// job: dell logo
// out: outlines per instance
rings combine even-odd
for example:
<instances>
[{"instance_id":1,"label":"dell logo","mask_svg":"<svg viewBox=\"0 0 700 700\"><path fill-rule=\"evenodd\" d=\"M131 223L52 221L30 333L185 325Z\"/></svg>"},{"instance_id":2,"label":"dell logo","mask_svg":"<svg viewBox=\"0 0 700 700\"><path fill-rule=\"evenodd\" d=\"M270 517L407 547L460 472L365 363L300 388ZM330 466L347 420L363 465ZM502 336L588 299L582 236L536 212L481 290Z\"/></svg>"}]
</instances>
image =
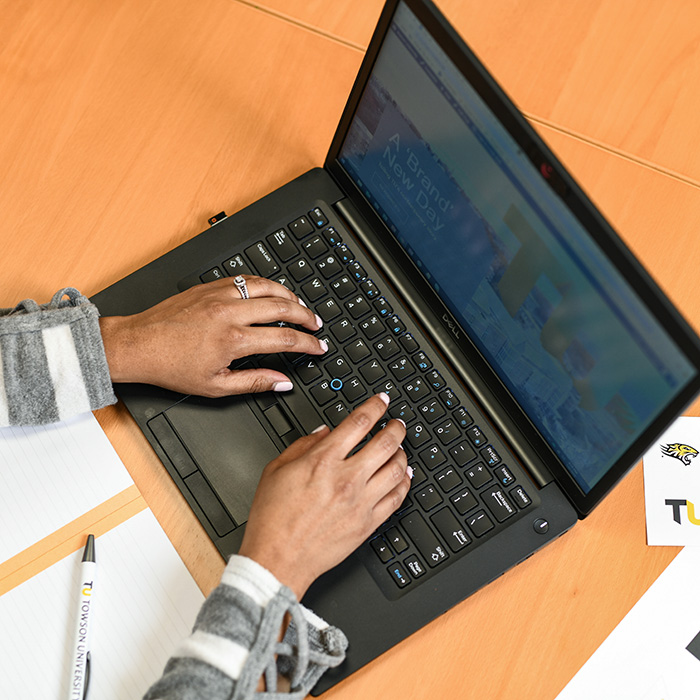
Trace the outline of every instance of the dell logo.
<instances>
[{"instance_id":1,"label":"dell logo","mask_svg":"<svg viewBox=\"0 0 700 700\"><path fill-rule=\"evenodd\" d=\"M460 333L457 324L451 319L447 313L444 313L442 319L446 324L449 329L456 339L460 339Z\"/></svg>"}]
</instances>

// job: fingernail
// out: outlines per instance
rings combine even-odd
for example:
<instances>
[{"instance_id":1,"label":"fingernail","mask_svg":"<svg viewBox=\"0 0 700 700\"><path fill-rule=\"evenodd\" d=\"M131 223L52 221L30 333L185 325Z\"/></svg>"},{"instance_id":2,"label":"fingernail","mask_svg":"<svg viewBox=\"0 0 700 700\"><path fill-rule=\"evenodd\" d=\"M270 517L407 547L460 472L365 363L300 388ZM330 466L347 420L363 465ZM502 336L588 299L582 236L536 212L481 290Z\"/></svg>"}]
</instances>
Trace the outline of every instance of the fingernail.
<instances>
[{"instance_id":1,"label":"fingernail","mask_svg":"<svg viewBox=\"0 0 700 700\"><path fill-rule=\"evenodd\" d=\"M395 420L398 420L404 427L405 428L406 428L406 424L402 419L398 418Z\"/></svg>"},{"instance_id":2,"label":"fingernail","mask_svg":"<svg viewBox=\"0 0 700 700\"><path fill-rule=\"evenodd\" d=\"M283 381L277 383L273 385L272 390L275 392L284 392L292 390L293 386L292 382L288 381Z\"/></svg>"},{"instance_id":3,"label":"fingernail","mask_svg":"<svg viewBox=\"0 0 700 700\"><path fill-rule=\"evenodd\" d=\"M325 340L321 339L319 339L319 344L321 348L324 353L328 351L328 345Z\"/></svg>"},{"instance_id":4,"label":"fingernail","mask_svg":"<svg viewBox=\"0 0 700 700\"><path fill-rule=\"evenodd\" d=\"M298 302L299 304L306 308L308 308L305 302L300 298L299 297Z\"/></svg>"},{"instance_id":5,"label":"fingernail","mask_svg":"<svg viewBox=\"0 0 700 700\"><path fill-rule=\"evenodd\" d=\"M388 405L390 401L388 394L384 392L381 392L376 395L386 404L384 405Z\"/></svg>"},{"instance_id":6,"label":"fingernail","mask_svg":"<svg viewBox=\"0 0 700 700\"><path fill-rule=\"evenodd\" d=\"M412 479L414 474L413 469L410 465L408 466L407 467L406 472L410 479Z\"/></svg>"},{"instance_id":7,"label":"fingernail","mask_svg":"<svg viewBox=\"0 0 700 700\"><path fill-rule=\"evenodd\" d=\"M317 433L321 431L327 427L324 423L313 430L311 434Z\"/></svg>"},{"instance_id":8,"label":"fingernail","mask_svg":"<svg viewBox=\"0 0 700 700\"><path fill-rule=\"evenodd\" d=\"M320 328L323 326L323 322L319 315L315 315L315 318L318 328Z\"/></svg>"}]
</instances>

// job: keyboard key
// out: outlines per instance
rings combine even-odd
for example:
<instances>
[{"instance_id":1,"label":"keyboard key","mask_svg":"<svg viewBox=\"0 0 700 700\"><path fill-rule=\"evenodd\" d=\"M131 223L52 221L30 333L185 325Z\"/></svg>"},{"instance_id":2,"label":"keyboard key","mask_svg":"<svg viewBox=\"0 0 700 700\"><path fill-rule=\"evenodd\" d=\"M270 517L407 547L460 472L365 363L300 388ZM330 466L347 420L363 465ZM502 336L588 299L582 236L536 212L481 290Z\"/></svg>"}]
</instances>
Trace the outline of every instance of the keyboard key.
<instances>
[{"instance_id":1,"label":"keyboard key","mask_svg":"<svg viewBox=\"0 0 700 700\"><path fill-rule=\"evenodd\" d=\"M261 241L250 247L245 249L244 252L260 276L265 277L269 277L279 272L280 268L270 253Z\"/></svg>"},{"instance_id":2,"label":"keyboard key","mask_svg":"<svg viewBox=\"0 0 700 700\"><path fill-rule=\"evenodd\" d=\"M449 467L438 473L435 478L442 491L446 493L456 488L462 484L462 479L455 469L453 467Z\"/></svg>"},{"instance_id":3,"label":"keyboard key","mask_svg":"<svg viewBox=\"0 0 700 700\"><path fill-rule=\"evenodd\" d=\"M291 291L294 291L295 288L293 284L286 273L283 273L274 278L274 281L280 284L285 287Z\"/></svg>"},{"instance_id":4,"label":"keyboard key","mask_svg":"<svg viewBox=\"0 0 700 700\"><path fill-rule=\"evenodd\" d=\"M349 403L353 404L368 393L361 381L356 377L350 377L343 382L342 393Z\"/></svg>"},{"instance_id":5,"label":"keyboard key","mask_svg":"<svg viewBox=\"0 0 700 700\"><path fill-rule=\"evenodd\" d=\"M478 505L477 499L470 489L461 489L458 493L452 496L450 500L460 515L463 515Z\"/></svg>"},{"instance_id":6,"label":"keyboard key","mask_svg":"<svg viewBox=\"0 0 700 700\"><path fill-rule=\"evenodd\" d=\"M373 299L379 296L380 292L372 280L368 278L363 281L360 285L362 291L368 299Z\"/></svg>"},{"instance_id":7,"label":"keyboard key","mask_svg":"<svg viewBox=\"0 0 700 700\"><path fill-rule=\"evenodd\" d=\"M343 275L332 282L330 286L337 298L342 299L350 295L356 290L356 286L348 275Z\"/></svg>"},{"instance_id":8,"label":"keyboard key","mask_svg":"<svg viewBox=\"0 0 700 700\"><path fill-rule=\"evenodd\" d=\"M324 296L328 292L324 284L319 277L315 277L304 284L301 288L302 296L309 302L314 302Z\"/></svg>"},{"instance_id":9,"label":"keyboard key","mask_svg":"<svg viewBox=\"0 0 700 700\"><path fill-rule=\"evenodd\" d=\"M502 486L508 486L512 484L515 480L515 478L509 469L505 465L501 465L495 469L494 473L496 478Z\"/></svg>"},{"instance_id":10,"label":"keyboard key","mask_svg":"<svg viewBox=\"0 0 700 700\"><path fill-rule=\"evenodd\" d=\"M344 402L338 401L329 408L324 411L324 414L329 424L333 427L337 427L347 416L349 412Z\"/></svg>"},{"instance_id":11,"label":"keyboard key","mask_svg":"<svg viewBox=\"0 0 700 700\"><path fill-rule=\"evenodd\" d=\"M376 343L374 344L374 348L380 356L382 360L388 360L399 352L399 348L397 343L392 337L386 336Z\"/></svg>"},{"instance_id":12,"label":"keyboard key","mask_svg":"<svg viewBox=\"0 0 700 700\"><path fill-rule=\"evenodd\" d=\"M346 346L345 351L350 360L357 364L371 355L371 351L363 339L358 339Z\"/></svg>"},{"instance_id":13,"label":"keyboard key","mask_svg":"<svg viewBox=\"0 0 700 700\"><path fill-rule=\"evenodd\" d=\"M435 469L446 461L446 457L445 455L437 444L433 444L428 447L419 453L419 458L424 465L430 470Z\"/></svg>"},{"instance_id":14,"label":"keyboard key","mask_svg":"<svg viewBox=\"0 0 700 700\"><path fill-rule=\"evenodd\" d=\"M326 323L341 315L341 310L337 303L334 299L330 298L315 307L318 314L323 320Z\"/></svg>"},{"instance_id":15,"label":"keyboard key","mask_svg":"<svg viewBox=\"0 0 700 700\"><path fill-rule=\"evenodd\" d=\"M473 421L470 415L463 407L459 407L456 411L453 412L453 418L460 428L464 429L468 427Z\"/></svg>"},{"instance_id":16,"label":"keyboard key","mask_svg":"<svg viewBox=\"0 0 700 700\"><path fill-rule=\"evenodd\" d=\"M404 564L414 579L418 578L424 574L426 570L416 555L411 555L404 560Z\"/></svg>"},{"instance_id":17,"label":"keyboard key","mask_svg":"<svg viewBox=\"0 0 700 700\"><path fill-rule=\"evenodd\" d=\"M389 370L398 381L402 381L413 374L415 370L409 362L408 357L403 356L389 363Z\"/></svg>"},{"instance_id":18,"label":"keyboard key","mask_svg":"<svg viewBox=\"0 0 700 700\"><path fill-rule=\"evenodd\" d=\"M354 260L354 255L347 245L343 244L340 244L335 247L335 253L338 258L342 264L347 264Z\"/></svg>"},{"instance_id":19,"label":"keyboard key","mask_svg":"<svg viewBox=\"0 0 700 700\"><path fill-rule=\"evenodd\" d=\"M395 401L396 399L400 398L400 393L396 386L392 380L387 380L382 383L374 388L375 392L382 392L387 393L391 401Z\"/></svg>"},{"instance_id":20,"label":"keyboard key","mask_svg":"<svg viewBox=\"0 0 700 700\"><path fill-rule=\"evenodd\" d=\"M480 453L483 460L490 466L494 466L500 463L501 459L499 455L496 451L492 446L486 446Z\"/></svg>"},{"instance_id":21,"label":"keyboard key","mask_svg":"<svg viewBox=\"0 0 700 700\"><path fill-rule=\"evenodd\" d=\"M343 356L338 356L338 357L326 363L325 367L331 377L336 378L342 378L349 375L352 371L351 367L347 361Z\"/></svg>"},{"instance_id":22,"label":"keyboard key","mask_svg":"<svg viewBox=\"0 0 700 700\"><path fill-rule=\"evenodd\" d=\"M356 331L352 323L348 318L345 317L330 325L329 329L339 343L343 343L355 335Z\"/></svg>"},{"instance_id":23,"label":"keyboard key","mask_svg":"<svg viewBox=\"0 0 700 700\"><path fill-rule=\"evenodd\" d=\"M299 252L297 247L285 229L281 228L265 238L271 250L275 252L278 258L284 262L288 261L295 257Z\"/></svg>"},{"instance_id":24,"label":"keyboard key","mask_svg":"<svg viewBox=\"0 0 700 700\"><path fill-rule=\"evenodd\" d=\"M222 268L231 276L236 276L240 274L249 275L254 274L248 264L240 254L238 254L233 256L233 257L222 263Z\"/></svg>"},{"instance_id":25,"label":"keyboard key","mask_svg":"<svg viewBox=\"0 0 700 700\"><path fill-rule=\"evenodd\" d=\"M369 384L374 384L385 376L385 372L383 368L376 360L373 360L360 367L359 371L362 376L367 382Z\"/></svg>"},{"instance_id":26,"label":"keyboard key","mask_svg":"<svg viewBox=\"0 0 700 700\"><path fill-rule=\"evenodd\" d=\"M375 538L370 541L370 545L380 560L385 564L393 558L393 554L389 548L385 540L381 536Z\"/></svg>"},{"instance_id":27,"label":"keyboard key","mask_svg":"<svg viewBox=\"0 0 700 700\"><path fill-rule=\"evenodd\" d=\"M376 315L372 315L372 316L364 320L359 324L361 329L367 338L371 340L379 336L384 330L384 325Z\"/></svg>"},{"instance_id":28,"label":"keyboard key","mask_svg":"<svg viewBox=\"0 0 700 700\"><path fill-rule=\"evenodd\" d=\"M332 354L336 352L337 348L334 341L333 337L328 333L324 332L323 334L319 336L319 340L323 340L328 348L327 352L323 356L323 358L329 358Z\"/></svg>"},{"instance_id":29,"label":"keyboard key","mask_svg":"<svg viewBox=\"0 0 700 700\"><path fill-rule=\"evenodd\" d=\"M402 553L410 547L397 527L392 527L383 534L396 553Z\"/></svg>"},{"instance_id":30,"label":"keyboard key","mask_svg":"<svg viewBox=\"0 0 700 700\"><path fill-rule=\"evenodd\" d=\"M391 577L400 588L407 586L411 582L401 565L397 563L389 567L388 571Z\"/></svg>"},{"instance_id":31,"label":"keyboard key","mask_svg":"<svg viewBox=\"0 0 700 700\"><path fill-rule=\"evenodd\" d=\"M467 546L471 542L471 538L467 535L464 529L449 508L443 508L430 518L440 534L453 552L457 552Z\"/></svg>"},{"instance_id":32,"label":"keyboard key","mask_svg":"<svg viewBox=\"0 0 700 700\"><path fill-rule=\"evenodd\" d=\"M443 403L447 409L451 409L455 408L459 405L460 401L459 400L451 389L445 388L439 395Z\"/></svg>"},{"instance_id":33,"label":"keyboard key","mask_svg":"<svg viewBox=\"0 0 700 700\"><path fill-rule=\"evenodd\" d=\"M324 278L329 279L342 271L342 266L336 257L331 254L322 259L315 265Z\"/></svg>"},{"instance_id":34,"label":"keyboard key","mask_svg":"<svg viewBox=\"0 0 700 700\"><path fill-rule=\"evenodd\" d=\"M328 244L333 247L337 245L342 242L342 238L333 226L327 228L323 231L323 235Z\"/></svg>"},{"instance_id":35,"label":"keyboard key","mask_svg":"<svg viewBox=\"0 0 700 700\"><path fill-rule=\"evenodd\" d=\"M309 384L322 376L322 371L315 360L306 360L298 365L296 369L297 374L304 384Z\"/></svg>"},{"instance_id":36,"label":"keyboard key","mask_svg":"<svg viewBox=\"0 0 700 700\"><path fill-rule=\"evenodd\" d=\"M354 280L358 282L362 281L366 276L366 272L362 266L356 261L352 261L348 266L348 270Z\"/></svg>"},{"instance_id":37,"label":"keyboard key","mask_svg":"<svg viewBox=\"0 0 700 700\"><path fill-rule=\"evenodd\" d=\"M389 316L389 318L387 322L390 330L394 335L401 335L406 329L406 328L401 319L395 314Z\"/></svg>"},{"instance_id":38,"label":"keyboard key","mask_svg":"<svg viewBox=\"0 0 700 700\"><path fill-rule=\"evenodd\" d=\"M448 419L435 428L435 432L438 438L444 446L448 444L459 437L460 431L452 420Z\"/></svg>"},{"instance_id":39,"label":"keyboard key","mask_svg":"<svg viewBox=\"0 0 700 700\"><path fill-rule=\"evenodd\" d=\"M321 235L316 235L303 242L302 246L305 252L311 259L315 259L326 253L328 249L324 239Z\"/></svg>"},{"instance_id":40,"label":"keyboard key","mask_svg":"<svg viewBox=\"0 0 700 700\"><path fill-rule=\"evenodd\" d=\"M301 239L314 231L314 227L310 220L306 216L302 216L289 224L288 227L291 232L297 239Z\"/></svg>"},{"instance_id":41,"label":"keyboard key","mask_svg":"<svg viewBox=\"0 0 700 700\"><path fill-rule=\"evenodd\" d=\"M441 418L445 415L445 410L441 403L437 399L433 398L419 407L419 411L421 415L427 422L432 423Z\"/></svg>"},{"instance_id":42,"label":"keyboard key","mask_svg":"<svg viewBox=\"0 0 700 700\"><path fill-rule=\"evenodd\" d=\"M355 319L357 319L369 312L371 308L364 296L358 295L343 304L350 314Z\"/></svg>"},{"instance_id":43,"label":"keyboard key","mask_svg":"<svg viewBox=\"0 0 700 700\"><path fill-rule=\"evenodd\" d=\"M516 511L515 507L509 500L500 486L492 486L484 492L481 496L484 502L489 510L500 523L513 515Z\"/></svg>"},{"instance_id":44,"label":"keyboard key","mask_svg":"<svg viewBox=\"0 0 700 700\"><path fill-rule=\"evenodd\" d=\"M379 297L378 299L374 300L373 305L376 310L381 317L386 318L390 316L393 313L393 309L384 297Z\"/></svg>"},{"instance_id":45,"label":"keyboard key","mask_svg":"<svg viewBox=\"0 0 700 700\"><path fill-rule=\"evenodd\" d=\"M494 527L493 523L484 511L480 510L467 518L467 524L476 537L480 537L490 530Z\"/></svg>"},{"instance_id":46,"label":"keyboard key","mask_svg":"<svg viewBox=\"0 0 700 700\"><path fill-rule=\"evenodd\" d=\"M322 228L324 226L328 224L328 220L322 210L318 207L314 207L309 213L309 217L318 228Z\"/></svg>"},{"instance_id":47,"label":"keyboard key","mask_svg":"<svg viewBox=\"0 0 700 700\"><path fill-rule=\"evenodd\" d=\"M432 367L432 363L426 354L422 351L419 351L412 356L413 362L420 371L426 371ZM403 341L404 336L400 339Z\"/></svg>"},{"instance_id":48,"label":"keyboard key","mask_svg":"<svg viewBox=\"0 0 700 700\"><path fill-rule=\"evenodd\" d=\"M419 348L418 344L414 337L409 333L405 333L400 337L400 341L405 351L411 354L416 352Z\"/></svg>"},{"instance_id":49,"label":"keyboard key","mask_svg":"<svg viewBox=\"0 0 700 700\"><path fill-rule=\"evenodd\" d=\"M216 267L206 272L200 276L200 280L204 283L213 281L224 278L224 275L218 267Z\"/></svg>"},{"instance_id":50,"label":"keyboard key","mask_svg":"<svg viewBox=\"0 0 700 700\"><path fill-rule=\"evenodd\" d=\"M442 388L445 386L445 382L443 378L438 371L433 369L428 372L426 376L427 381L429 382L433 389L437 390Z\"/></svg>"},{"instance_id":51,"label":"keyboard key","mask_svg":"<svg viewBox=\"0 0 700 700\"><path fill-rule=\"evenodd\" d=\"M417 402L421 400L430 394L430 390L426 383L419 377L418 377L405 384L403 388L405 393L412 401Z\"/></svg>"},{"instance_id":52,"label":"keyboard key","mask_svg":"<svg viewBox=\"0 0 700 700\"><path fill-rule=\"evenodd\" d=\"M300 282L312 276L314 271L310 264L305 259L301 258L291 263L287 268L290 275L296 282Z\"/></svg>"},{"instance_id":53,"label":"keyboard key","mask_svg":"<svg viewBox=\"0 0 700 700\"><path fill-rule=\"evenodd\" d=\"M456 445L449 448L449 453L455 462L459 467L463 467L471 461L476 458L476 454L467 441L461 441Z\"/></svg>"},{"instance_id":54,"label":"keyboard key","mask_svg":"<svg viewBox=\"0 0 700 700\"><path fill-rule=\"evenodd\" d=\"M427 476L420 465L413 461L410 466L412 467L413 471L413 476L411 480L411 486L417 486L423 483L427 478Z\"/></svg>"},{"instance_id":55,"label":"keyboard key","mask_svg":"<svg viewBox=\"0 0 700 700\"><path fill-rule=\"evenodd\" d=\"M418 422L407 429L406 439L410 446L414 448L417 448L430 440L431 436L429 432L422 423Z\"/></svg>"},{"instance_id":56,"label":"keyboard key","mask_svg":"<svg viewBox=\"0 0 700 700\"><path fill-rule=\"evenodd\" d=\"M399 520L408 536L430 567L435 567L447 559L448 555L444 548L430 528L421 514L416 511Z\"/></svg>"},{"instance_id":57,"label":"keyboard key","mask_svg":"<svg viewBox=\"0 0 700 700\"><path fill-rule=\"evenodd\" d=\"M517 487L511 490L510 493L511 498L513 499L520 509L524 509L528 507L532 501L524 490L521 486L517 486Z\"/></svg>"},{"instance_id":58,"label":"keyboard key","mask_svg":"<svg viewBox=\"0 0 700 700\"><path fill-rule=\"evenodd\" d=\"M479 463L468 469L465 473L469 482L473 488L478 490L491 481L491 474L483 464Z\"/></svg>"},{"instance_id":59,"label":"keyboard key","mask_svg":"<svg viewBox=\"0 0 700 700\"><path fill-rule=\"evenodd\" d=\"M394 405L391 405L389 409L389 415L393 418L403 420L406 424L415 418L415 414L410 404L405 401L401 401Z\"/></svg>"},{"instance_id":60,"label":"keyboard key","mask_svg":"<svg viewBox=\"0 0 700 700\"><path fill-rule=\"evenodd\" d=\"M487 443L488 441L486 437L483 433L478 426L475 425L470 427L466 430L466 434L468 438L474 446L479 447Z\"/></svg>"},{"instance_id":61,"label":"keyboard key","mask_svg":"<svg viewBox=\"0 0 700 700\"><path fill-rule=\"evenodd\" d=\"M415 499L425 511L428 511L435 507L443 502L443 498L437 490L431 483L417 491L414 495Z\"/></svg>"},{"instance_id":62,"label":"keyboard key","mask_svg":"<svg viewBox=\"0 0 700 700\"><path fill-rule=\"evenodd\" d=\"M324 380L310 389L311 394L315 400L319 405L323 405L335 399L337 394L330 386L330 381Z\"/></svg>"}]
</instances>

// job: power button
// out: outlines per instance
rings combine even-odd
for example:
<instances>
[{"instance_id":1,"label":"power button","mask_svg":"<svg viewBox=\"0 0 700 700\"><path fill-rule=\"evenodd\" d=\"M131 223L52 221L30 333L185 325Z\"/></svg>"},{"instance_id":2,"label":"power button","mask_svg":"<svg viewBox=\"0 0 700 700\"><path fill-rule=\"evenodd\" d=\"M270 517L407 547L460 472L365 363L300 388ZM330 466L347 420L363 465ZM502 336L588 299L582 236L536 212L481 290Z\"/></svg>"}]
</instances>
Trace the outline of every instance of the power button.
<instances>
[{"instance_id":1,"label":"power button","mask_svg":"<svg viewBox=\"0 0 700 700\"><path fill-rule=\"evenodd\" d=\"M533 527L534 531L540 534L544 534L548 532L549 528L549 523L546 519L538 518L533 523Z\"/></svg>"}]
</instances>

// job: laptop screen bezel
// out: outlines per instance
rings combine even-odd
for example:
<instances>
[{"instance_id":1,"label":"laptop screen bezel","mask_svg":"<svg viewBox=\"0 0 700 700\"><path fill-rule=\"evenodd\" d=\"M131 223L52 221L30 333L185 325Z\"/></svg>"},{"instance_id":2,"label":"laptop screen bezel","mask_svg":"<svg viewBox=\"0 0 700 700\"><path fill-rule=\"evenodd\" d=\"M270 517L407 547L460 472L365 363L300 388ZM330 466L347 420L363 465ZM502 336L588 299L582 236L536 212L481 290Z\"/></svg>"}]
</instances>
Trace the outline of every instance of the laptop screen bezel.
<instances>
[{"instance_id":1,"label":"laptop screen bezel","mask_svg":"<svg viewBox=\"0 0 700 700\"><path fill-rule=\"evenodd\" d=\"M498 405L512 417L516 417L519 432L565 492L581 517L586 516L637 462L649 445L700 391L700 340L554 154L471 50L430 0L389 0L383 10L332 142L324 165L374 231L379 233L380 243L399 267L414 283L416 292L433 310L437 318L454 318L402 248L339 161L341 149L377 57L398 5L403 1L416 16L499 119L505 128L536 167L549 166L547 183L567 206L606 254L695 369L695 375L597 483L585 493L521 408L465 332L457 343L466 361L478 374Z\"/></svg>"}]
</instances>

